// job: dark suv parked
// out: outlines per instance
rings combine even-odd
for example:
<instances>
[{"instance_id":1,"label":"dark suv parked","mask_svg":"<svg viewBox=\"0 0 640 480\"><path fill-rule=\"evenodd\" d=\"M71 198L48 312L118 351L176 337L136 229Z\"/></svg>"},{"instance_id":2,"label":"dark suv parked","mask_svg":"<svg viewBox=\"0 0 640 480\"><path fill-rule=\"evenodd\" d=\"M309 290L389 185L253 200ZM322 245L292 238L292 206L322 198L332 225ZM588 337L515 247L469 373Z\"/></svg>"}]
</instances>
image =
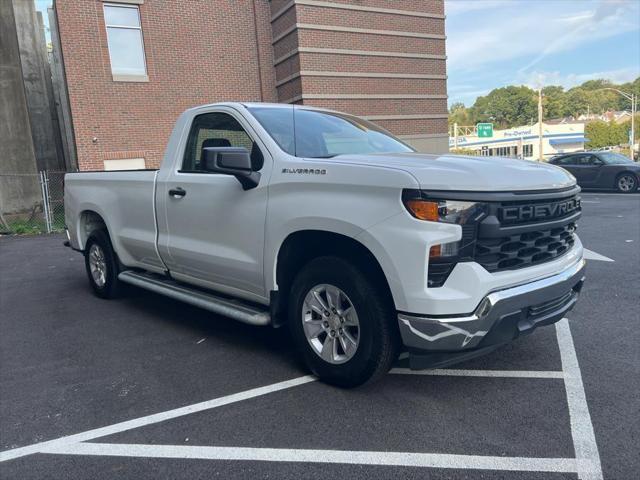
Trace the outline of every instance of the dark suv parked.
<instances>
[{"instance_id":1,"label":"dark suv parked","mask_svg":"<svg viewBox=\"0 0 640 480\"><path fill-rule=\"evenodd\" d=\"M607 151L595 151L593 152L580 152L557 156L552 158L549 163L562 167L575 176L579 185L584 188L605 189L615 189L623 193L636 192L640 183L640 164L633 162L628 158L618 153Z\"/></svg>"}]
</instances>

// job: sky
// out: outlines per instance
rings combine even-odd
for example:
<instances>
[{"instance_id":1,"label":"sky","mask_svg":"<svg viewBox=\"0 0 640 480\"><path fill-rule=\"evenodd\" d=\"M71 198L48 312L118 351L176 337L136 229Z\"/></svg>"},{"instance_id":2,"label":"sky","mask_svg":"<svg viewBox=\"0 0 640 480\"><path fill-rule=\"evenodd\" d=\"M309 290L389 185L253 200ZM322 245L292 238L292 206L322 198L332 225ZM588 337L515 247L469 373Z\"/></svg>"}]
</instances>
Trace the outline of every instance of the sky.
<instances>
[{"instance_id":1,"label":"sky","mask_svg":"<svg viewBox=\"0 0 640 480\"><path fill-rule=\"evenodd\" d=\"M461 102L470 107L478 96L485 95L494 88L510 85L525 85L535 88L548 85L559 85L570 88L591 79L602 78L618 83L633 80L640 75L640 0L445 0L447 45L447 65L449 104Z\"/></svg>"},{"instance_id":2,"label":"sky","mask_svg":"<svg viewBox=\"0 0 640 480\"><path fill-rule=\"evenodd\" d=\"M36 10L42 12L44 25L45 25L45 35L48 43L50 40L49 21L48 17L47 8L52 5L52 0L35 0L35 4Z\"/></svg>"}]
</instances>

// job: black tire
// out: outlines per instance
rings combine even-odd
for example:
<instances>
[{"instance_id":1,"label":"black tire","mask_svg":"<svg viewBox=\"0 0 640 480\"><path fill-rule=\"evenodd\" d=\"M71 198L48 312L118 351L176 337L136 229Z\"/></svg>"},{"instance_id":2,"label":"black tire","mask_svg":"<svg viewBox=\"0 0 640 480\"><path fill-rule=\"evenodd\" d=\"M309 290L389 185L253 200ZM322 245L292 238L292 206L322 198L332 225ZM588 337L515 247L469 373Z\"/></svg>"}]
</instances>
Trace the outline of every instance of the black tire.
<instances>
[{"instance_id":1,"label":"black tire","mask_svg":"<svg viewBox=\"0 0 640 480\"><path fill-rule=\"evenodd\" d=\"M374 276L365 274L362 269L343 259L332 255L313 259L297 275L293 283L290 296L288 317L290 330L295 344L309 369L324 382L342 387L354 387L373 381L388 372L398 355L400 343L398 329L395 323L395 309L387 289L382 285L373 281ZM359 324L359 340L354 355L343 363L333 364L320 357L307 339L303 325L303 307L306 295L315 287L326 284L337 287L346 295L356 311Z\"/></svg>"},{"instance_id":2,"label":"black tire","mask_svg":"<svg viewBox=\"0 0 640 480\"><path fill-rule=\"evenodd\" d=\"M615 187L618 192L623 193L633 193L637 191L638 187L638 182L637 177L633 174L628 172L624 172L616 177ZM623 181L625 181L626 189L622 184Z\"/></svg>"},{"instance_id":3,"label":"black tire","mask_svg":"<svg viewBox=\"0 0 640 480\"><path fill-rule=\"evenodd\" d=\"M108 299L115 298L121 295L122 288L121 282L117 279L120 271L119 264L116 254L113 249L109 236L106 230L97 230L92 233L87 241L85 251L85 265L90 285L97 296L101 298ZM91 256L93 252L92 247L103 253L104 259L104 282L96 280L92 272L90 255Z\"/></svg>"}]
</instances>

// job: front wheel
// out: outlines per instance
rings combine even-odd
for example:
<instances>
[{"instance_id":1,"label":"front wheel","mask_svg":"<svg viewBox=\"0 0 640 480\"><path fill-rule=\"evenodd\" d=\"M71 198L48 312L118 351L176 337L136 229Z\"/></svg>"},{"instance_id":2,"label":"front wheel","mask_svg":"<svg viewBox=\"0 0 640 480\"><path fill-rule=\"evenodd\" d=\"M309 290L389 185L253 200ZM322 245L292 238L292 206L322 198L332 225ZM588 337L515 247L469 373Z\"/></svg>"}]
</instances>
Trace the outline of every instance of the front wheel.
<instances>
[{"instance_id":1,"label":"front wheel","mask_svg":"<svg viewBox=\"0 0 640 480\"><path fill-rule=\"evenodd\" d=\"M399 345L399 336L395 323L395 312L390 297L383 287L366 275L356 266L340 258L327 256L315 259L305 266L294 281L290 297L289 314L289 323L292 336L309 369L322 380L328 383L344 387L354 387L373 380L387 372L397 357Z\"/></svg>"},{"instance_id":2,"label":"front wheel","mask_svg":"<svg viewBox=\"0 0 640 480\"><path fill-rule=\"evenodd\" d=\"M636 191L638 186L637 180L635 176L629 173L624 173L617 178L616 183L616 187L619 192L624 193L631 193Z\"/></svg>"}]
</instances>

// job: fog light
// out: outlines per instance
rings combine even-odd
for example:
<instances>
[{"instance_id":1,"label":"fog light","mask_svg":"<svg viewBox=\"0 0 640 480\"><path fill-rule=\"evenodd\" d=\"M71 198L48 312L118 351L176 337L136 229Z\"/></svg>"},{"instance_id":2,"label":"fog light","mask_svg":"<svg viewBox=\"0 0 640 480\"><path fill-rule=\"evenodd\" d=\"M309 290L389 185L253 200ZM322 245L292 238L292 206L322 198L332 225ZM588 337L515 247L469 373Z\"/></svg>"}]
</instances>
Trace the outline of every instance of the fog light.
<instances>
[{"instance_id":1,"label":"fog light","mask_svg":"<svg viewBox=\"0 0 640 480\"><path fill-rule=\"evenodd\" d=\"M475 313L478 318L482 318L486 316L490 311L492 307L492 303L486 296L477 308Z\"/></svg>"}]
</instances>

